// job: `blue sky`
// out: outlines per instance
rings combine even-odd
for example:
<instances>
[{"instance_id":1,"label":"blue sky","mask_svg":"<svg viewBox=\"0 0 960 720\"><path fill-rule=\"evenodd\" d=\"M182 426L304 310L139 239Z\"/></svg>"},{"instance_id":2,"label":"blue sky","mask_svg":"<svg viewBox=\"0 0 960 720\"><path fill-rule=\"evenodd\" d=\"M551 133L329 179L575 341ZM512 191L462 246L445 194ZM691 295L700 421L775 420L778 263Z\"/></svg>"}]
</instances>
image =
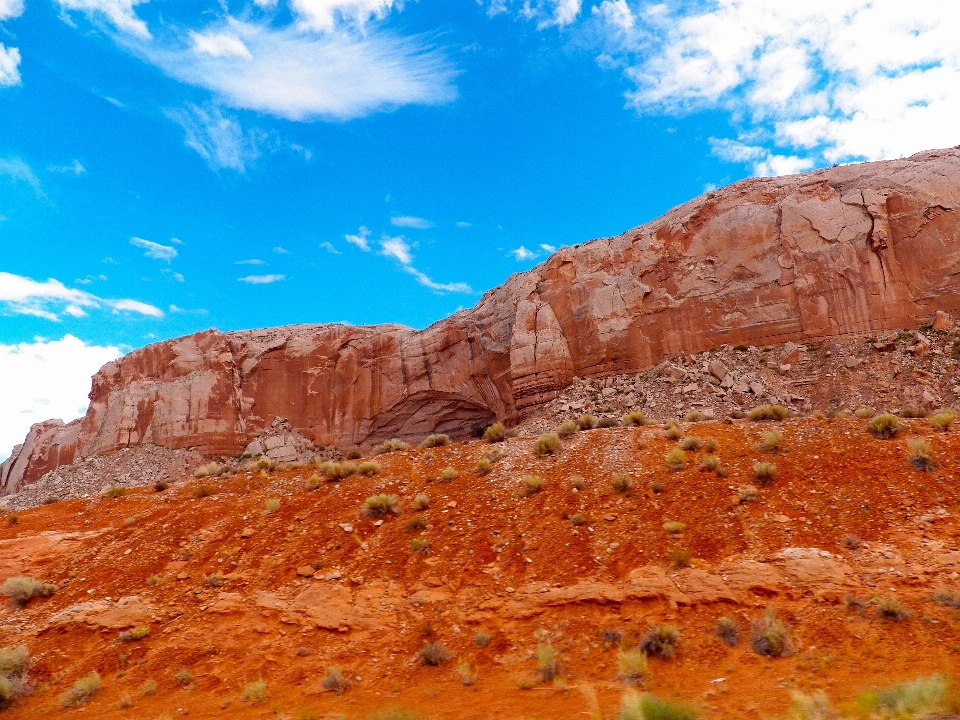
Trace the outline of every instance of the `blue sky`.
<instances>
[{"instance_id":1,"label":"blue sky","mask_svg":"<svg viewBox=\"0 0 960 720\"><path fill-rule=\"evenodd\" d=\"M784 174L837 163L889 158L960 142L960 23L953 3L838 2L699 2L655 4L624 0L189 0L0 0L0 458L36 420L81 414L91 373L113 356L151 342L213 327L226 330L308 322L402 323L419 328L477 302L482 292L544 259L557 247L625 231L706 190L747 176Z\"/></svg>"}]
</instances>

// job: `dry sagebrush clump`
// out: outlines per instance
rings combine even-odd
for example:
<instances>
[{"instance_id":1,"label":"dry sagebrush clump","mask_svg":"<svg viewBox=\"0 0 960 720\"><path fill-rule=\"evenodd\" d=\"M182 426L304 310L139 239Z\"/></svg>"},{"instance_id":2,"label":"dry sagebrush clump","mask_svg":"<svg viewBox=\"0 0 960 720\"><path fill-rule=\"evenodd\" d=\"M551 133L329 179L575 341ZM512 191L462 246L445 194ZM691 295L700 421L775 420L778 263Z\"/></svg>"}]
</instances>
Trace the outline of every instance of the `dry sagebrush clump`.
<instances>
[{"instance_id":1,"label":"dry sagebrush clump","mask_svg":"<svg viewBox=\"0 0 960 720\"><path fill-rule=\"evenodd\" d=\"M483 439L491 443L495 443L502 442L507 436L507 431L505 426L501 423L497 422L486 428L483 435Z\"/></svg>"},{"instance_id":2,"label":"dry sagebrush clump","mask_svg":"<svg viewBox=\"0 0 960 720\"><path fill-rule=\"evenodd\" d=\"M873 417L868 424L868 431L875 437L879 439L888 439L897 435L903 428L903 422L895 415L889 413L885 413Z\"/></svg>"},{"instance_id":3,"label":"dry sagebrush clump","mask_svg":"<svg viewBox=\"0 0 960 720\"><path fill-rule=\"evenodd\" d=\"M13 605L18 608L25 607L34 597L50 597L58 590L57 586L53 584L46 584L33 578L25 576L14 576L6 580L0 588L0 593L8 597Z\"/></svg>"},{"instance_id":4,"label":"dry sagebrush clump","mask_svg":"<svg viewBox=\"0 0 960 720\"><path fill-rule=\"evenodd\" d=\"M535 442L533 448L534 454L540 456L556 454L561 448L562 444L559 436L555 433L547 433L539 437Z\"/></svg>"}]
</instances>

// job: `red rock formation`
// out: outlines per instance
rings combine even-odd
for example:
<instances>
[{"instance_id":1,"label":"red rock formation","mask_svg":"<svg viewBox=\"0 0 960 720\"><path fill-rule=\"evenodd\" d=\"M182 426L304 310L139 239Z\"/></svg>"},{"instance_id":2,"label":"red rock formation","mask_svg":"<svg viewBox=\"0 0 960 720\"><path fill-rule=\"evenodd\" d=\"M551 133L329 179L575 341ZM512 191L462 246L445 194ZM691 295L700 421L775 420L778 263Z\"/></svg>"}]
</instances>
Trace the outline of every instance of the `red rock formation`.
<instances>
[{"instance_id":1,"label":"red rock formation","mask_svg":"<svg viewBox=\"0 0 960 720\"><path fill-rule=\"evenodd\" d=\"M723 344L771 344L914 326L937 310L960 310L960 148L925 152L904 160L854 165L775 179L749 179L700 197L622 235L562 249L544 263L485 294L477 306L419 331L396 325L369 327L310 325L230 333L210 331L145 347L105 366L93 379L90 408L79 426L37 425L0 470L0 492L7 493L71 459L149 441L170 447L195 446L208 453L236 453L278 415L289 419L293 427L318 444L367 444L394 436L414 439L433 431L463 435L497 417L509 422L556 395L572 378L638 371L680 351L696 352Z\"/></svg>"}]
</instances>

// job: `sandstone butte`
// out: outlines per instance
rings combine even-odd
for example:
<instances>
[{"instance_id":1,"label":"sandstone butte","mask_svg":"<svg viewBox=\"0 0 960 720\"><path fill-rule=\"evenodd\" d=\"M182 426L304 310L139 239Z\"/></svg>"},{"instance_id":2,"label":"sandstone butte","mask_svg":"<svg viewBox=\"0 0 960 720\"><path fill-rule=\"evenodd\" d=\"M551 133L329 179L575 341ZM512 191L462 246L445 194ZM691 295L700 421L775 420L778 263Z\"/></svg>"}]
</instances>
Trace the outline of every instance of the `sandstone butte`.
<instances>
[{"instance_id":1,"label":"sandstone butte","mask_svg":"<svg viewBox=\"0 0 960 720\"><path fill-rule=\"evenodd\" d=\"M317 444L366 445L392 437L415 439L435 431L461 438L496 418L512 424L579 378L641 371L678 352L697 352L725 344L762 344L811 340L915 326L938 310L957 311L960 302L960 147L924 152L902 160L852 165L781 178L745 180L696 198L624 234L561 249L546 262L486 293L477 305L420 331L397 325L362 327L322 324L225 333L212 330L147 346L103 367L93 378L87 416L68 424L53 420L35 425L0 469L0 494L8 494L64 463L142 443L173 448L194 447L208 454L236 454L278 415Z\"/></svg>"}]
</instances>

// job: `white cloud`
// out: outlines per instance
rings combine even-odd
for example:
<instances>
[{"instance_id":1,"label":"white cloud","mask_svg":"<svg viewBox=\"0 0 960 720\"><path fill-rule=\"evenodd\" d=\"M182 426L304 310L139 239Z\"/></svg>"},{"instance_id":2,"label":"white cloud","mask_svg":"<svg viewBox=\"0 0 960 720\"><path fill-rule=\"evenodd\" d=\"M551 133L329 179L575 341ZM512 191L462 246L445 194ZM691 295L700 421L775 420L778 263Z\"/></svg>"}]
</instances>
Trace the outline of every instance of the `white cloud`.
<instances>
[{"instance_id":1,"label":"white cloud","mask_svg":"<svg viewBox=\"0 0 960 720\"><path fill-rule=\"evenodd\" d=\"M574 23L579 16L582 6L582 0L523 0L522 4L517 11L516 16L525 20L537 20L537 28L541 30L551 26L563 27ZM488 0L487 14L492 17L504 13L510 12L509 7L515 4L515 0ZM478 0L478 4L483 4L483 0Z\"/></svg>"},{"instance_id":2,"label":"white cloud","mask_svg":"<svg viewBox=\"0 0 960 720\"><path fill-rule=\"evenodd\" d=\"M331 243L326 241L319 244L320 247L328 251L329 253L338 255L343 254Z\"/></svg>"},{"instance_id":3,"label":"white cloud","mask_svg":"<svg viewBox=\"0 0 960 720\"><path fill-rule=\"evenodd\" d=\"M557 248L551 245L542 243L538 246L546 252L551 254L556 252Z\"/></svg>"},{"instance_id":4,"label":"white cloud","mask_svg":"<svg viewBox=\"0 0 960 720\"><path fill-rule=\"evenodd\" d=\"M0 460L5 459L15 445L23 442L32 424L55 418L68 422L82 416L86 411L92 376L106 363L122 355L121 348L113 346L100 346L88 344L68 334L60 340L5 345L0 343L0 395L3 399L0 409Z\"/></svg>"},{"instance_id":5,"label":"white cloud","mask_svg":"<svg viewBox=\"0 0 960 720\"><path fill-rule=\"evenodd\" d=\"M380 242L381 250L380 254L388 257L392 257L405 265L409 265L412 261L412 256L410 252L410 246L405 240L403 236L391 237L384 235Z\"/></svg>"},{"instance_id":6,"label":"white cloud","mask_svg":"<svg viewBox=\"0 0 960 720\"><path fill-rule=\"evenodd\" d=\"M410 216L399 216L391 218L391 226L418 229L429 229L434 227L434 223L428 220L422 218Z\"/></svg>"},{"instance_id":7,"label":"white cloud","mask_svg":"<svg viewBox=\"0 0 960 720\"><path fill-rule=\"evenodd\" d=\"M349 243L354 245L364 252L371 250L367 241L371 233L371 231L365 226L361 226L356 234L345 234L344 238Z\"/></svg>"},{"instance_id":8,"label":"white cloud","mask_svg":"<svg viewBox=\"0 0 960 720\"><path fill-rule=\"evenodd\" d=\"M276 246L272 248L272 252L276 254L282 254L286 255L290 254L290 251L289 251L284 248L279 246Z\"/></svg>"},{"instance_id":9,"label":"white cloud","mask_svg":"<svg viewBox=\"0 0 960 720\"><path fill-rule=\"evenodd\" d=\"M66 305L63 311L75 317L81 317L86 314L83 309L98 309L108 306L116 311L128 311L147 316L159 318L163 317L163 312L154 306L134 300L124 299L104 299L82 290L67 287L57 280L49 279L45 282L38 282L26 277L0 271L0 303L4 303L5 310L18 314L28 314L55 321L60 319L55 310Z\"/></svg>"},{"instance_id":10,"label":"white cloud","mask_svg":"<svg viewBox=\"0 0 960 720\"><path fill-rule=\"evenodd\" d=\"M134 6L148 1L146 0L56 0L64 12L71 10L83 12L89 17L104 16L117 30L145 40L150 39L151 35L145 23L137 17L134 11Z\"/></svg>"},{"instance_id":11,"label":"white cloud","mask_svg":"<svg viewBox=\"0 0 960 720\"><path fill-rule=\"evenodd\" d=\"M234 264L241 265L266 265L265 261L258 259L249 259L247 260L235 261Z\"/></svg>"},{"instance_id":12,"label":"white cloud","mask_svg":"<svg viewBox=\"0 0 960 720\"><path fill-rule=\"evenodd\" d=\"M300 26L313 30L328 32L334 30L339 20L361 26L372 18L383 19L394 6L402 7L402 1L386 0L290 0L291 10L299 16Z\"/></svg>"},{"instance_id":13,"label":"white cloud","mask_svg":"<svg viewBox=\"0 0 960 720\"><path fill-rule=\"evenodd\" d=\"M202 308L192 309L187 309L181 308L174 304L170 304L168 308L169 312L176 314L187 314L204 315L209 314L207 310Z\"/></svg>"},{"instance_id":14,"label":"white cloud","mask_svg":"<svg viewBox=\"0 0 960 720\"><path fill-rule=\"evenodd\" d=\"M468 228L473 226L472 223L467 222L463 221L459 221L455 224L457 228Z\"/></svg>"},{"instance_id":15,"label":"white cloud","mask_svg":"<svg viewBox=\"0 0 960 720\"><path fill-rule=\"evenodd\" d=\"M74 282L77 284L87 285L91 284L96 281L105 281L109 278L103 274L99 274L97 275L89 275L84 278L80 279L76 279Z\"/></svg>"},{"instance_id":16,"label":"white cloud","mask_svg":"<svg viewBox=\"0 0 960 720\"><path fill-rule=\"evenodd\" d=\"M254 275L238 278L238 281L249 284L270 284L285 280L285 275L281 274L269 274L267 275Z\"/></svg>"},{"instance_id":17,"label":"white cloud","mask_svg":"<svg viewBox=\"0 0 960 720\"><path fill-rule=\"evenodd\" d=\"M13 47L7 48L4 44L0 43L0 87L12 87L20 84L21 80L21 76L19 70L19 65L21 61L21 56L18 48Z\"/></svg>"},{"instance_id":18,"label":"white cloud","mask_svg":"<svg viewBox=\"0 0 960 720\"><path fill-rule=\"evenodd\" d=\"M188 103L182 110L168 109L165 114L185 130L184 144L197 152L213 170L230 169L243 173L249 164L260 155L254 133L245 132L237 120L224 114L222 110L214 106L204 108Z\"/></svg>"},{"instance_id":19,"label":"white cloud","mask_svg":"<svg viewBox=\"0 0 960 720\"><path fill-rule=\"evenodd\" d=\"M0 21L4 21L18 17L24 12L24 4L23 0L0 0Z\"/></svg>"},{"instance_id":20,"label":"white cloud","mask_svg":"<svg viewBox=\"0 0 960 720\"><path fill-rule=\"evenodd\" d=\"M0 158L0 176L5 176L10 178L12 182L22 182L30 186L39 197L45 197L39 179L28 164L19 158L13 157L7 158Z\"/></svg>"},{"instance_id":21,"label":"white cloud","mask_svg":"<svg viewBox=\"0 0 960 720\"><path fill-rule=\"evenodd\" d=\"M215 58L223 58L236 57L249 59L253 57L246 45L238 38L224 33L198 33L190 31L190 36L193 43L194 52L208 55Z\"/></svg>"},{"instance_id":22,"label":"white cloud","mask_svg":"<svg viewBox=\"0 0 960 720\"><path fill-rule=\"evenodd\" d=\"M511 253L517 261L523 261L535 258L538 255L522 246L519 247L510 251Z\"/></svg>"},{"instance_id":23,"label":"white cloud","mask_svg":"<svg viewBox=\"0 0 960 720\"><path fill-rule=\"evenodd\" d=\"M725 111L740 131L737 143L763 151L736 159L732 148L713 142L714 151L724 159L751 164L757 175L789 173L837 162L886 159L905 156L927 148L960 144L960 47L960 3L839 0L828 3L760 2L753 0L716 0L708 3L647 5L619 0L605 0L592 13L605 29L610 51L629 65L625 74L637 87L627 95L629 104L642 112L680 114L711 110Z\"/></svg>"},{"instance_id":24,"label":"white cloud","mask_svg":"<svg viewBox=\"0 0 960 720\"><path fill-rule=\"evenodd\" d=\"M86 169L76 158L72 163L65 165L52 165L47 167L47 171L63 174L73 174L78 176L85 173Z\"/></svg>"},{"instance_id":25,"label":"white cloud","mask_svg":"<svg viewBox=\"0 0 960 720\"><path fill-rule=\"evenodd\" d=\"M178 252L175 248L147 240L138 237L134 237L128 242L132 245L145 250L144 256L153 259L165 261L169 263L172 259L178 256Z\"/></svg>"},{"instance_id":26,"label":"white cloud","mask_svg":"<svg viewBox=\"0 0 960 720\"><path fill-rule=\"evenodd\" d=\"M178 238L175 237L170 239L170 242L177 245L184 245L183 241Z\"/></svg>"},{"instance_id":27,"label":"white cloud","mask_svg":"<svg viewBox=\"0 0 960 720\"><path fill-rule=\"evenodd\" d=\"M420 284L433 290L443 293L447 292L468 293L473 293L472 289L468 284L460 282L448 283L439 283L435 282L422 272L409 265L404 267L405 271L413 275Z\"/></svg>"},{"instance_id":28,"label":"white cloud","mask_svg":"<svg viewBox=\"0 0 960 720\"><path fill-rule=\"evenodd\" d=\"M454 69L440 52L425 45L422 37L406 38L378 28L359 29L339 24L329 31L319 31L314 23L304 21L306 17L282 27L228 17L200 33L205 37L227 36L242 44L250 55L198 52L194 46L185 49L183 42L149 43L117 38L125 47L178 80L213 92L220 103L236 108L253 110L300 122L315 119L346 120L409 104L440 104L455 100Z\"/></svg>"}]
</instances>

